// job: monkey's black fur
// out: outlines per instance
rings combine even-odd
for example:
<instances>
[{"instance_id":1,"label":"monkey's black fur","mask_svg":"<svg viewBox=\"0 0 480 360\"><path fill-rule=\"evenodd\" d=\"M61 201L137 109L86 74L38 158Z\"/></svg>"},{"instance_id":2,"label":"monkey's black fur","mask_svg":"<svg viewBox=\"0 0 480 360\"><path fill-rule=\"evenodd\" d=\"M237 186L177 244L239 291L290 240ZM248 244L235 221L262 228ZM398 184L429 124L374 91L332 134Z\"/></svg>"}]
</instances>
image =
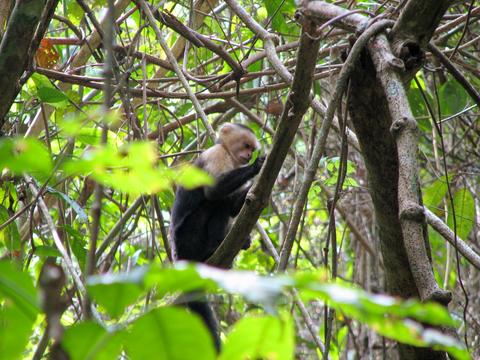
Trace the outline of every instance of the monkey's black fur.
<instances>
[{"instance_id":1,"label":"monkey's black fur","mask_svg":"<svg viewBox=\"0 0 480 360\"><path fill-rule=\"evenodd\" d=\"M175 201L172 212L173 237L176 249L177 258L202 262L209 258L225 238L230 220L238 214L244 202L249 188L241 188L244 184L258 173L263 163L264 158L257 158L253 164L235 169L220 176L214 186L197 188L192 190L187 190L181 187L177 189ZM200 162L199 167L203 167Z\"/></svg>"},{"instance_id":2,"label":"monkey's black fur","mask_svg":"<svg viewBox=\"0 0 480 360\"><path fill-rule=\"evenodd\" d=\"M253 164L238 168L221 175L212 187L202 187L191 190L187 190L181 187L177 189L174 205L172 210L171 227L171 232L175 247L177 259L204 262L211 256L223 240L228 232L231 219L237 215L242 207L249 188L243 186L259 172L264 161L265 157L258 157ZM206 301L190 301L185 305L201 316L214 337L216 347L219 349L220 343L216 321L210 307ZM197 167L204 168L201 158L196 163Z\"/></svg>"}]
</instances>

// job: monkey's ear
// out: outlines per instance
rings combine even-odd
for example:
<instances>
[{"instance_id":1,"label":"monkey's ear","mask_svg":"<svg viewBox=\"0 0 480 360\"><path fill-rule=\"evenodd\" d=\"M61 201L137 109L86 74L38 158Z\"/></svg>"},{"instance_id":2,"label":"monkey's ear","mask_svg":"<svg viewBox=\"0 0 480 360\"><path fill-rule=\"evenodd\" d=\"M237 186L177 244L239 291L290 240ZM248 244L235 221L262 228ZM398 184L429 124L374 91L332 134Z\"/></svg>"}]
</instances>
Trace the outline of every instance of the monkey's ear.
<instances>
[{"instance_id":1,"label":"monkey's ear","mask_svg":"<svg viewBox=\"0 0 480 360\"><path fill-rule=\"evenodd\" d=\"M231 132L234 128L234 125L230 123L227 123L223 124L220 130L221 133L223 134L227 134Z\"/></svg>"}]
</instances>

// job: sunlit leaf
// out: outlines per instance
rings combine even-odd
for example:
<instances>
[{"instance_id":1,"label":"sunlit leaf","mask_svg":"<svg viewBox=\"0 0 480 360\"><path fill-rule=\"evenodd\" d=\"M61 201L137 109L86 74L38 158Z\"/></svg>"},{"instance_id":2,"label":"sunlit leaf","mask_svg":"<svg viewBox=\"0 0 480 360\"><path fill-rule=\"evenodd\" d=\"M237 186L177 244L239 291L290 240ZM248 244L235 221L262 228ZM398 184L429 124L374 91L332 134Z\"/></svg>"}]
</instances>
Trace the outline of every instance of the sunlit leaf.
<instances>
[{"instance_id":1,"label":"sunlit leaf","mask_svg":"<svg viewBox=\"0 0 480 360\"><path fill-rule=\"evenodd\" d=\"M294 4L292 0L288 1L274 0L266 0L264 3L268 13L268 16L271 22L273 29L279 32L288 32L288 25L287 25L284 13L289 13L293 17L294 12L295 8Z\"/></svg>"},{"instance_id":2,"label":"sunlit leaf","mask_svg":"<svg viewBox=\"0 0 480 360\"><path fill-rule=\"evenodd\" d=\"M368 294L363 291L333 284L312 283L302 288L301 294L306 299L313 299L319 297L328 302L330 306L346 316L357 320L367 325L381 335L400 342L416 346L429 346L455 354L460 359L469 359L468 353L459 341L436 330L424 327L421 322L437 325L456 327L456 323L450 316L445 308L435 303L421 304L417 301L410 300L402 302L390 296ZM437 343L440 337L448 337L448 342ZM409 320L416 319L417 321Z\"/></svg>"},{"instance_id":3,"label":"sunlit leaf","mask_svg":"<svg viewBox=\"0 0 480 360\"><path fill-rule=\"evenodd\" d=\"M36 139L30 138L2 138L0 141L0 168L7 168L11 171L17 174L21 174L25 172L33 175L46 176L50 175L53 167L52 160L49 153L44 145Z\"/></svg>"},{"instance_id":4,"label":"sunlit leaf","mask_svg":"<svg viewBox=\"0 0 480 360\"><path fill-rule=\"evenodd\" d=\"M53 105L57 107L64 108L68 106L68 97L64 93L59 90L55 88L45 87L41 87L43 88L38 88L37 93L38 96L42 102L47 103Z\"/></svg>"},{"instance_id":5,"label":"sunlit leaf","mask_svg":"<svg viewBox=\"0 0 480 360\"><path fill-rule=\"evenodd\" d=\"M59 257L61 256L60 252L56 248L52 246L41 245L35 247L35 255L45 257Z\"/></svg>"},{"instance_id":6,"label":"sunlit leaf","mask_svg":"<svg viewBox=\"0 0 480 360\"><path fill-rule=\"evenodd\" d=\"M29 275L15 268L14 264L4 261L0 261L0 353L2 359L9 359L16 360L22 357L20 355L24 350L32 331L32 327L36 319L39 312L39 306L37 300L37 293L33 285L32 280Z\"/></svg>"},{"instance_id":7,"label":"sunlit leaf","mask_svg":"<svg viewBox=\"0 0 480 360\"><path fill-rule=\"evenodd\" d=\"M159 296L163 296L168 293L183 292L187 292L197 290L213 291L217 289L215 282L207 278L201 276L193 265L187 265L179 263L175 268L161 268L158 266L151 266L145 277L145 287L150 288L155 287L156 292Z\"/></svg>"},{"instance_id":8,"label":"sunlit leaf","mask_svg":"<svg viewBox=\"0 0 480 360\"><path fill-rule=\"evenodd\" d=\"M171 184L171 170L156 164L156 152L152 143L138 142L130 145L120 150L110 145L103 146L90 150L82 159L67 161L63 168L69 174L73 175L77 174L88 175L105 185L116 189L120 191L134 195L155 193L168 188Z\"/></svg>"},{"instance_id":9,"label":"sunlit leaf","mask_svg":"<svg viewBox=\"0 0 480 360\"><path fill-rule=\"evenodd\" d=\"M175 177L175 182L179 184L188 189L192 189L199 186L209 185L213 185L213 180L211 176L210 176L204 171L194 166L188 165L183 165L178 171Z\"/></svg>"},{"instance_id":10,"label":"sunlit leaf","mask_svg":"<svg viewBox=\"0 0 480 360\"><path fill-rule=\"evenodd\" d=\"M247 317L240 320L236 323L228 336L223 350L219 360L268 359L283 360L294 359L294 329L292 319L288 318L281 319L273 316L266 316L262 317Z\"/></svg>"}]
</instances>

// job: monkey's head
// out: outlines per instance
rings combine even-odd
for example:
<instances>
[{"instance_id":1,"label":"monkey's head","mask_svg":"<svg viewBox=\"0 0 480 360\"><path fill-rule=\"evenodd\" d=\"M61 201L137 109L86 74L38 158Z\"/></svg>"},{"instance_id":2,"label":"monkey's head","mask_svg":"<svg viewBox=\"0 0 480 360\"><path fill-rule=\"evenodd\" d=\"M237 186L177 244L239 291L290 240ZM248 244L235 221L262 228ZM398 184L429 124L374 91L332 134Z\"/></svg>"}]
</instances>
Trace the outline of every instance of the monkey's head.
<instances>
[{"instance_id":1,"label":"monkey's head","mask_svg":"<svg viewBox=\"0 0 480 360\"><path fill-rule=\"evenodd\" d=\"M259 149L260 145L255 135L251 129L243 125L227 123L221 127L218 141L228 152L235 162L242 165L246 164L251 160L253 152L258 149Z\"/></svg>"}]
</instances>

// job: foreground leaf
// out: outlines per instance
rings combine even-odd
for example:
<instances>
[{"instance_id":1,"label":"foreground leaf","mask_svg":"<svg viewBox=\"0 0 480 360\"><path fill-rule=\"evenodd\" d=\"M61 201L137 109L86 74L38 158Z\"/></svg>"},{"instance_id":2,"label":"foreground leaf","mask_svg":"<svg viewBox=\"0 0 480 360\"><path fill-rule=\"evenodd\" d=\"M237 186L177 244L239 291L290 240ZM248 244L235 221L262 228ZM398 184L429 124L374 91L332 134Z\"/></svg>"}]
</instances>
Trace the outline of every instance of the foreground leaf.
<instances>
[{"instance_id":1,"label":"foreground leaf","mask_svg":"<svg viewBox=\"0 0 480 360\"><path fill-rule=\"evenodd\" d=\"M117 359L121 349L121 341L122 333L117 333L109 332L98 324L90 321L86 321L75 325L68 328L65 332L62 339L62 345L69 354L72 360L94 359L97 360L112 360Z\"/></svg>"},{"instance_id":2,"label":"foreground leaf","mask_svg":"<svg viewBox=\"0 0 480 360\"><path fill-rule=\"evenodd\" d=\"M21 358L21 354L24 350L32 331L32 327L37 317L39 310L37 302L37 295L31 278L25 273L18 270L10 263L4 261L0 261L0 353L1 359L14 360Z\"/></svg>"},{"instance_id":3,"label":"foreground leaf","mask_svg":"<svg viewBox=\"0 0 480 360\"><path fill-rule=\"evenodd\" d=\"M160 360L211 360L215 359L215 352L212 339L202 321L198 316L189 313L183 309L171 307L163 307L151 311L144 315L134 322L126 341L126 346L130 359L135 360L153 359Z\"/></svg>"},{"instance_id":4,"label":"foreground leaf","mask_svg":"<svg viewBox=\"0 0 480 360\"><path fill-rule=\"evenodd\" d=\"M238 321L231 332L228 336L223 350L219 360L267 359L284 360L293 359L295 345L294 338L294 329L292 319L283 320L272 316L267 316L263 317L250 317L244 318Z\"/></svg>"}]
</instances>

